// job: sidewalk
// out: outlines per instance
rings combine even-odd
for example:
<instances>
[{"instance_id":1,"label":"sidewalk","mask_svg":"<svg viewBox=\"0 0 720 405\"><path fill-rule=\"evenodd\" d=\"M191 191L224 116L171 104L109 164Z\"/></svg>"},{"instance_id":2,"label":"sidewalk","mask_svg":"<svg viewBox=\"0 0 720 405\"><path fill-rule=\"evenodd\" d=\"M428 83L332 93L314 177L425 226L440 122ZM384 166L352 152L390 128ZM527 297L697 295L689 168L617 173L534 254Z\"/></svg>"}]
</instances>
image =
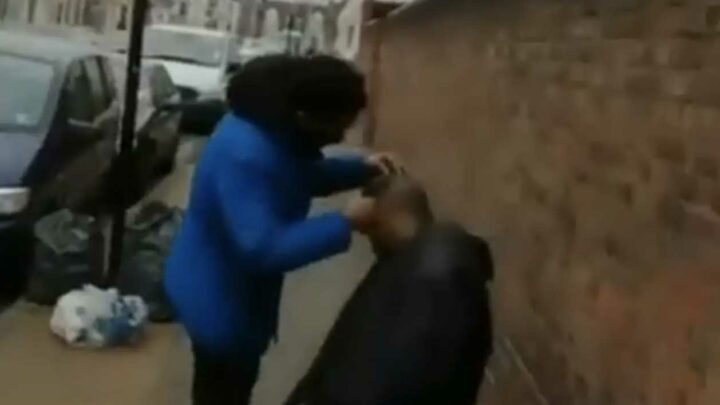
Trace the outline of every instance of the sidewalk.
<instances>
[{"instance_id":1,"label":"sidewalk","mask_svg":"<svg viewBox=\"0 0 720 405\"><path fill-rule=\"evenodd\" d=\"M43 308L21 302L0 316L0 392L2 396L2 403L10 405L40 405L51 404L74 405L183 405L190 379L188 364L189 358L183 333L178 326L151 326L144 340L138 348L101 351L72 350L51 335L49 328L51 309Z\"/></svg>"}]
</instances>

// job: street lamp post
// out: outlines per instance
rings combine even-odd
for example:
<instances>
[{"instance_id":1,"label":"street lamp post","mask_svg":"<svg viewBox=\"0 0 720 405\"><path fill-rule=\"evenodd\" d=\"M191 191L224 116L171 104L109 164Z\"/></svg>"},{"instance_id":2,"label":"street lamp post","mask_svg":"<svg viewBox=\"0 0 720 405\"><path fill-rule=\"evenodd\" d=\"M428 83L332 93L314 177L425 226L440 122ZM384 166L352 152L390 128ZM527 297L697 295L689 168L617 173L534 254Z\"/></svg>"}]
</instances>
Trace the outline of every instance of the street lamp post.
<instances>
[{"instance_id":1,"label":"street lamp post","mask_svg":"<svg viewBox=\"0 0 720 405\"><path fill-rule=\"evenodd\" d=\"M149 8L149 0L134 0L127 56L126 83L119 149L116 159L116 175L111 180L117 188L118 196L112 196L118 198L119 203L114 205L110 241L109 264L107 276L103 282L107 285L113 285L121 267L123 249L123 239L125 231L126 209L125 202L129 200L132 184L129 184L129 179L135 178L131 174L132 168L131 164L134 146L137 103L137 96L139 85L144 31L147 13Z\"/></svg>"}]
</instances>

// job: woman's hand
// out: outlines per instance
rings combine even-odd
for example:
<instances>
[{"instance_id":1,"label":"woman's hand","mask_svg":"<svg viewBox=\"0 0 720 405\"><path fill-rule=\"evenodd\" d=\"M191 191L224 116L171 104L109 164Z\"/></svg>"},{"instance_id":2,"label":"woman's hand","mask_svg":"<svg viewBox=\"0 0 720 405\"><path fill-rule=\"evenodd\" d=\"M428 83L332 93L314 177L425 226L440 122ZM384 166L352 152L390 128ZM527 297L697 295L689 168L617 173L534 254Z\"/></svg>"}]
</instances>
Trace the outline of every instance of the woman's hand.
<instances>
[{"instance_id":1,"label":"woman's hand","mask_svg":"<svg viewBox=\"0 0 720 405\"><path fill-rule=\"evenodd\" d=\"M377 170L383 175L405 174L405 168L401 161L394 154L382 152L384 153L376 153L371 155L366 159L366 163Z\"/></svg>"},{"instance_id":2,"label":"woman's hand","mask_svg":"<svg viewBox=\"0 0 720 405\"><path fill-rule=\"evenodd\" d=\"M376 217L376 201L374 198L363 196L359 194L351 199L346 206L343 213L350 223L354 230L363 233L367 233L370 229Z\"/></svg>"}]
</instances>

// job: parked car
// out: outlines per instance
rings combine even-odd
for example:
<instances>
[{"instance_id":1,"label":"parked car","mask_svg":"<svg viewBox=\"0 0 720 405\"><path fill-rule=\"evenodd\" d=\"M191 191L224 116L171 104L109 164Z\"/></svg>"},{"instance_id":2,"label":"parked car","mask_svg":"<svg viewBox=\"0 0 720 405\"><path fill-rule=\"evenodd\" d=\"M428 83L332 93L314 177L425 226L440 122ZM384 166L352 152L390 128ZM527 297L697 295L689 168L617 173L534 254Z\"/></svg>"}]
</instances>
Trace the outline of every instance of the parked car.
<instances>
[{"instance_id":1,"label":"parked car","mask_svg":"<svg viewBox=\"0 0 720 405\"><path fill-rule=\"evenodd\" d=\"M144 179L144 186L149 186L172 171L180 140L180 133L179 128L182 115L181 110L165 107L180 103L181 99L180 94L164 66L158 63L145 61L142 66L138 94L138 106L136 116L136 138L134 166L139 179ZM122 102L124 97L126 77L127 59L120 55L113 55L110 59L116 81L116 86Z\"/></svg>"},{"instance_id":2,"label":"parked car","mask_svg":"<svg viewBox=\"0 0 720 405\"><path fill-rule=\"evenodd\" d=\"M103 206L103 192L106 176L110 171L115 153L120 114L118 99L110 63L102 52L90 47L30 34L0 31L0 264L0 285L7 289L10 284L7 280L19 277L28 261L28 241L32 240L30 227L36 218L57 208L65 207L84 212L93 212Z\"/></svg>"},{"instance_id":3,"label":"parked car","mask_svg":"<svg viewBox=\"0 0 720 405\"><path fill-rule=\"evenodd\" d=\"M212 100L223 101L225 97L225 89L228 77L239 68L239 62L236 56L238 44L237 37L226 32L193 27L170 25L152 25L145 29L144 54L146 58L161 63L168 71L175 85L179 88L184 101L205 101ZM189 133L206 132L207 127L213 127L224 113L224 106L220 103L214 103L219 109L209 114L189 114L184 117L181 126L182 130Z\"/></svg>"},{"instance_id":4,"label":"parked car","mask_svg":"<svg viewBox=\"0 0 720 405\"><path fill-rule=\"evenodd\" d=\"M237 39L234 35L222 31L176 25L151 25L145 29L144 57L155 59L164 65L168 70L175 84L182 89L193 91L195 96L200 99L224 97L224 85L227 74L233 70L233 53L237 48Z\"/></svg>"}]
</instances>

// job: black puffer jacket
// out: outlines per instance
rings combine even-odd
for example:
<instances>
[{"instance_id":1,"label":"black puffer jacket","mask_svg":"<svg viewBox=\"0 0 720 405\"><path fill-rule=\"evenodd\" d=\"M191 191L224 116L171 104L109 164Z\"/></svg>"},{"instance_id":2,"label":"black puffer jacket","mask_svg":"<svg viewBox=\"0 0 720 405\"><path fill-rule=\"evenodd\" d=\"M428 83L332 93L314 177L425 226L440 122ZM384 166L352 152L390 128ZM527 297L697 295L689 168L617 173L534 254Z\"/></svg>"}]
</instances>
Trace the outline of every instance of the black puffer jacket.
<instances>
[{"instance_id":1,"label":"black puffer jacket","mask_svg":"<svg viewBox=\"0 0 720 405\"><path fill-rule=\"evenodd\" d=\"M474 404L484 373L484 369L492 350L492 326L487 282L493 278L493 263L487 243L454 225L436 225L427 230L416 240L395 254L378 260L343 309L313 365L287 401L285 405L469 405Z\"/></svg>"}]
</instances>

